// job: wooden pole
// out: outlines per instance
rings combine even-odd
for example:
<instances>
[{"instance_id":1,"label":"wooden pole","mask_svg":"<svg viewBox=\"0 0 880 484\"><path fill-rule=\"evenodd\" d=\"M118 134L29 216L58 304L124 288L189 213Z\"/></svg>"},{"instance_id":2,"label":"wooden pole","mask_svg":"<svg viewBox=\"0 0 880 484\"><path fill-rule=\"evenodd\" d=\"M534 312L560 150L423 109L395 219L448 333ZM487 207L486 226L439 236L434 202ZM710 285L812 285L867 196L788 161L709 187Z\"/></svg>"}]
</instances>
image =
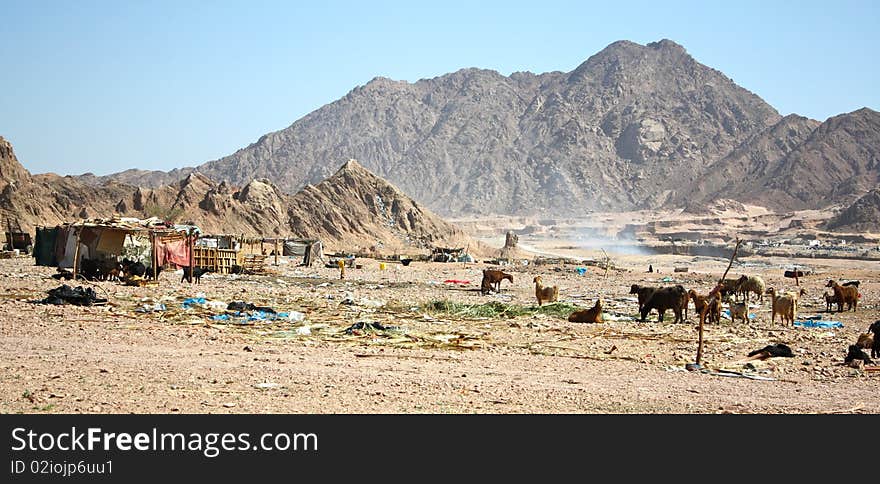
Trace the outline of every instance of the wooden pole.
<instances>
[{"instance_id":1,"label":"wooden pole","mask_svg":"<svg viewBox=\"0 0 880 484\"><path fill-rule=\"evenodd\" d=\"M151 252L151 263L153 270L153 279L158 282L158 253L156 243L156 234L152 231L150 232Z\"/></svg>"},{"instance_id":2,"label":"wooden pole","mask_svg":"<svg viewBox=\"0 0 880 484\"><path fill-rule=\"evenodd\" d=\"M710 293L710 297L705 308L701 311L699 323L698 348L694 367L687 365L686 368L691 369L699 369L702 357L704 337L704 321L709 308L720 295L714 290L718 287L712 290L714 294ZM719 280L718 285L722 283L729 271L736 256L741 240L737 237L735 246L728 265L722 276Z\"/></svg>"},{"instance_id":3,"label":"wooden pole","mask_svg":"<svg viewBox=\"0 0 880 484\"><path fill-rule=\"evenodd\" d=\"M77 275L79 257L80 247L80 243L81 229L76 231L75 248L73 266L73 281L76 281Z\"/></svg>"},{"instance_id":4,"label":"wooden pole","mask_svg":"<svg viewBox=\"0 0 880 484\"><path fill-rule=\"evenodd\" d=\"M189 281L191 283L193 282L194 260L194 229L190 228L188 234L188 247L190 263L189 265L190 269L189 272L190 276Z\"/></svg>"},{"instance_id":5,"label":"wooden pole","mask_svg":"<svg viewBox=\"0 0 880 484\"><path fill-rule=\"evenodd\" d=\"M274 263L276 267L278 264L278 239L276 236L275 243L275 254Z\"/></svg>"}]
</instances>

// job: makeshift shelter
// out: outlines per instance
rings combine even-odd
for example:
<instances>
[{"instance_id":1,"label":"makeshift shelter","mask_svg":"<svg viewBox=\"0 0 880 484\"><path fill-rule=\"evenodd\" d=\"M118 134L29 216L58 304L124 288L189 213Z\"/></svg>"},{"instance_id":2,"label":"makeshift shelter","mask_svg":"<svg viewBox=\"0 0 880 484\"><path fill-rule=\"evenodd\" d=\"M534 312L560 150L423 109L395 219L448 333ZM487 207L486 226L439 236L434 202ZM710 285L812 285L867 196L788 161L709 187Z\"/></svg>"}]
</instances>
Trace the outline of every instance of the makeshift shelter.
<instances>
[{"instance_id":1,"label":"makeshift shelter","mask_svg":"<svg viewBox=\"0 0 880 484\"><path fill-rule=\"evenodd\" d=\"M286 239L283 244L282 254L285 256L300 258L300 265L310 267L315 261L324 259L323 250L323 245L320 240L298 239Z\"/></svg>"},{"instance_id":2,"label":"makeshift shelter","mask_svg":"<svg viewBox=\"0 0 880 484\"><path fill-rule=\"evenodd\" d=\"M168 264L173 264L179 267L189 266L191 262L191 246L198 228L190 226L170 226L154 218L143 220L131 218L108 219L98 219L86 220L60 225L53 228L37 227L38 248L33 252L37 265L54 266L61 268L72 268L75 276L82 261L86 259L95 261L108 260L119 261L123 256L127 238L132 237L148 238L150 243L149 261L140 261L154 268Z\"/></svg>"}]
</instances>

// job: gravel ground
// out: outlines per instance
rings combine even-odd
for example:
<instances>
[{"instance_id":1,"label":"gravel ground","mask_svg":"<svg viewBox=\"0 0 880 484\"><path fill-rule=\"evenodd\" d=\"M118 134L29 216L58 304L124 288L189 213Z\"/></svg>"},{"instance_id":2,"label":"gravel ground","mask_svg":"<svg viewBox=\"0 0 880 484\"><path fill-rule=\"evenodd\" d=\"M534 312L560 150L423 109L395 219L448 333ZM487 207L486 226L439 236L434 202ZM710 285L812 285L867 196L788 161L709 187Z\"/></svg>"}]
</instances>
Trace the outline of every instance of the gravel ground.
<instances>
[{"instance_id":1,"label":"gravel ground","mask_svg":"<svg viewBox=\"0 0 880 484\"><path fill-rule=\"evenodd\" d=\"M769 299L751 311L757 316L750 323L707 326L703 365L711 372L724 369L763 379L684 371L684 365L694 360L697 346L696 315L683 324L673 324L671 314L660 324L653 313L646 324L631 320L638 306L628 293L630 284L666 284L659 279L669 276L685 286L706 294L726 267L726 260L685 256L619 257L607 277L595 266L580 277L572 265L508 267L515 283L503 282L501 294L482 296L478 290L482 264L434 263L390 264L381 272L378 261L363 259L363 269L347 269L344 281L335 269L277 266L269 276L206 276L198 286L180 282L180 274L163 273L159 287L129 287L116 282L91 283L110 305L89 307L35 304L60 282L50 277L54 269L33 266L30 258L0 259L0 411L7 413L715 413L880 413L880 374L842 365L847 348L878 316L878 263L810 260L802 262L820 272L801 281L807 292L799 313L843 322L842 329L786 328L770 323ZM559 285L561 302L590 308L600 292L606 300L605 324L577 324L553 314L480 316L434 311L425 306L438 300L477 305L492 301L535 311L533 276L541 274L546 285ZM238 300L305 315L304 322L289 319L245 324L210 319L222 309L181 308L182 299L200 295L223 303ZM860 305L857 312L824 314L823 285L830 279L862 280ZM794 280L782 279L782 260L748 259L732 268L730 275L761 274L772 287L790 289ZM748 352L776 342L790 345L796 356L745 362ZM344 332L355 323L377 323L392 330ZM138 314L137 307L165 303L166 311ZM648 259L662 273L646 274ZM688 265L689 273L671 273L677 265ZM444 280L468 280L470 284L445 284Z\"/></svg>"}]
</instances>

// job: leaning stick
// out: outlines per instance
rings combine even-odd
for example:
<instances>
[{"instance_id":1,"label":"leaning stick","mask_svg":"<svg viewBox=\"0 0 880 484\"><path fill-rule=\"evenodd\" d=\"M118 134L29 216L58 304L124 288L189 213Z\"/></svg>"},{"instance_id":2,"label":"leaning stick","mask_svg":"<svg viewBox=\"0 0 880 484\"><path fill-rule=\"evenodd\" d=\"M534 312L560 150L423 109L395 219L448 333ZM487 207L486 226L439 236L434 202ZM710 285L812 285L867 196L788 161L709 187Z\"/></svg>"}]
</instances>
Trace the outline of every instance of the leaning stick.
<instances>
[{"instance_id":1,"label":"leaning stick","mask_svg":"<svg viewBox=\"0 0 880 484\"><path fill-rule=\"evenodd\" d=\"M704 321L709 308L713 303L718 294L714 293L710 298L707 305L700 311L699 326L698 347L695 364L698 368L701 361L704 338ZM722 284L722 283L729 271L736 256L739 247L742 241L737 236L735 246L728 265L722 276L719 280L718 285Z\"/></svg>"}]
</instances>

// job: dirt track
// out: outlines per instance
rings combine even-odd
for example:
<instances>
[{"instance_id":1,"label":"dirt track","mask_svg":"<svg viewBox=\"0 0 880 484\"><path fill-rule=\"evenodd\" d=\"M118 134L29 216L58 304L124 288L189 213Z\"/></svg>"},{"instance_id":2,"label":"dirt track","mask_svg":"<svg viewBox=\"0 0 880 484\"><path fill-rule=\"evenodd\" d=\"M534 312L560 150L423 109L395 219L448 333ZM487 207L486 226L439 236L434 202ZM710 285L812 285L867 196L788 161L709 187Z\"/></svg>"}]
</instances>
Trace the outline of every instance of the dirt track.
<instances>
[{"instance_id":1,"label":"dirt track","mask_svg":"<svg viewBox=\"0 0 880 484\"><path fill-rule=\"evenodd\" d=\"M421 304L442 299L477 304L493 300L517 305L534 306L532 277L540 273L548 284L559 284L561 299L589 308L600 291L612 306L605 313L625 317L636 312L627 292L631 283L655 282L666 275L705 294L726 266L725 261L667 256L652 259L662 274L645 274L645 259L634 257L617 261L626 271L612 271L605 281L593 266L581 277L570 266L514 267L515 284L503 283L503 295L482 296L473 288L484 265L416 263L379 272L377 261L363 260L364 269L348 271L344 282L333 269L298 269L282 265L275 276L207 277L197 287L179 283L180 275L163 274L160 287L134 288L111 282L96 283L113 304L99 308L32 304L60 282L49 277L55 270L32 266L32 259L0 260L0 383L0 411L8 413L229 413L584 413L845 412L880 413L880 375L842 366L847 347L878 315L877 264L810 261L813 267L825 272L802 281L808 292L801 315L824 314L818 301L829 278L862 280L859 311L826 315L845 324L843 329L783 328L778 322L771 328L766 300L749 326L725 324L707 327L704 365L711 369L727 368L774 380L768 381L685 372L684 364L693 361L696 350L695 316L685 324L660 323L623 320L588 326L545 315L478 319L427 311ZM242 300L306 314L306 320L238 325L209 320L207 310L181 310L180 299L201 293L220 301ZM792 346L796 357L753 362L754 369L743 367L747 352L780 341ZM759 273L774 287L791 287L778 268L733 267L731 275ZM342 330L362 320L400 327L398 332L345 335ZM170 311L148 314L134 313L136 307L163 299ZM671 266L688 262L690 273L672 275ZM448 279L471 280L469 286L442 283Z\"/></svg>"}]
</instances>

